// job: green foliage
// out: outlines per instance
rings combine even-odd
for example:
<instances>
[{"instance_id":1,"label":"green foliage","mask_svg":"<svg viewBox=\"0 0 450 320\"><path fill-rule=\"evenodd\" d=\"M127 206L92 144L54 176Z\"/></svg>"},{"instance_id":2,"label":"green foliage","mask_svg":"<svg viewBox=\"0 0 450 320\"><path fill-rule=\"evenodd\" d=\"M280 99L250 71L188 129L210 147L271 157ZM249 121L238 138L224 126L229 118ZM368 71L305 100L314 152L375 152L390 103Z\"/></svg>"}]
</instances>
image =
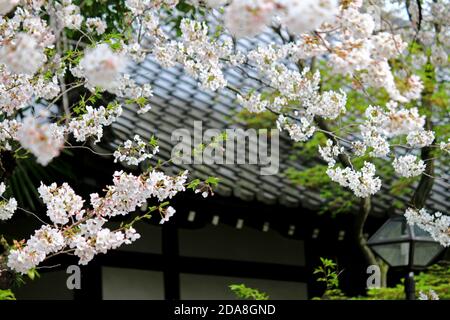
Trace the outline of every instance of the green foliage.
<instances>
[{"instance_id":1,"label":"green foliage","mask_svg":"<svg viewBox=\"0 0 450 320\"><path fill-rule=\"evenodd\" d=\"M81 95L78 101L73 107L73 112L81 118L81 116L87 112L86 107L87 105L94 106L97 101L102 98L102 93L97 89L96 88L95 92L89 94L91 95L86 99L86 94Z\"/></svg>"},{"instance_id":2,"label":"green foliage","mask_svg":"<svg viewBox=\"0 0 450 320\"><path fill-rule=\"evenodd\" d=\"M149 145L153 148L156 148L158 145L158 139L153 135L152 135L149 141Z\"/></svg>"},{"instance_id":3,"label":"green foliage","mask_svg":"<svg viewBox=\"0 0 450 320\"><path fill-rule=\"evenodd\" d=\"M205 182L207 184L211 186L217 186L219 182L219 178L215 177L208 177Z\"/></svg>"},{"instance_id":4,"label":"green foliage","mask_svg":"<svg viewBox=\"0 0 450 320\"><path fill-rule=\"evenodd\" d=\"M263 112L259 113L252 113L246 109L242 109L234 115L234 121L244 124L248 128L257 129L261 129L274 128L276 124L277 115L268 111Z\"/></svg>"},{"instance_id":5,"label":"green foliage","mask_svg":"<svg viewBox=\"0 0 450 320\"><path fill-rule=\"evenodd\" d=\"M421 291L425 293L433 289L441 299L450 299L450 265L440 265L436 264L415 276L416 296L418 296ZM403 299L405 298L404 289L404 280L401 283L392 288L369 289L367 293L368 299L376 299L374 300L383 299L390 300Z\"/></svg>"},{"instance_id":6,"label":"green foliage","mask_svg":"<svg viewBox=\"0 0 450 320\"><path fill-rule=\"evenodd\" d=\"M245 284L233 284L229 286L229 287L234 294L239 298L242 299L263 300L268 300L269 296L265 293L261 292L257 289L246 287Z\"/></svg>"},{"instance_id":7,"label":"green foliage","mask_svg":"<svg viewBox=\"0 0 450 320\"><path fill-rule=\"evenodd\" d=\"M337 264L333 260L321 257L320 258L322 265L321 265L314 269L313 273L318 275L317 281L325 283L326 287L326 290L330 290L337 289L339 285L339 276Z\"/></svg>"},{"instance_id":8,"label":"green foliage","mask_svg":"<svg viewBox=\"0 0 450 320\"><path fill-rule=\"evenodd\" d=\"M197 189L197 187L201 184L201 180L199 179L195 179L191 181L186 188L189 189L193 190L193 191Z\"/></svg>"},{"instance_id":9,"label":"green foliage","mask_svg":"<svg viewBox=\"0 0 450 320\"><path fill-rule=\"evenodd\" d=\"M325 185L331 182L331 179L327 176L325 172L327 167L326 165L317 165L310 168L302 170L301 171L294 168L288 168L284 173L285 175L292 183L314 189L319 189Z\"/></svg>"},{"instance_id":10,"label":"green foliage","mask_svg":"<svg viewBox=\"0 0 450 320\"><path fill-rule=\"evenodd\" d=\"M435 291L441 300L445 300L450 299L450 265L446 264L436 264L415 276L416 290L416 297L418 297L420 292L429 292L429 289ZM369 288L366 296L349 297L344 294L340 289L336 288L326 290L324 297L328 299L337 300L403 300L405 299L404 286L404 282L403 279L400 283L393 287L385 288Z\"/></svg>"},{"instance_id":11,"label":"green foliage","mask_svg":"<svg viewBox=\"0 0 450 320\"><path fill-rule=\"evenodd\" d=\"M320 208L318 212L320 214L331 212L334 217L335 215L350 212L356 203L357 199L350 191L341 187L337 184L332 182L326 173L327 167L328 166L319 164L310 168L302 170L298 170L292 167L285 170L284 174L290 181L296 185L305 187L312 190L315 190L320 193L320 197L326 201L324 203Z\"/></svg>"},{"instance_id":12,"label":"green foliage","mask_svg":"<svg viewBox=\"0 0 450 320\"><path fill-rule=\"evenodd\" d=\"M127 20L127 16L129 11L125 5L125 0L75 0L74 3L81 6L81 14L85 17L101 17L105 20L107 24L107 28L106 33L123 33L129 28L129 24Z\"/></svg>"},{"instance_id":13,"label":"green foliage","mask_svg":"<svg viewBox=\"0 0 450 320\"><path fill-rule=\"evenodd\" d=\"M30 269L27 273L27 277L28 276L30 280L34 280L38 278L40 278L40 274L38 272L35 268Z\"/></svg>"},{"instance_id":14,"label":"green foliage","mask_svg":"<svg viewBox=\"0 0 450 320\"><path fill-rule=\"evenodd\" d=\"M308 141L304 142L296 142L293 146L292 154L289 156L290 160L299 160L306 161L310 160L314 161L318 156L318 146L324 145L327 139L325 135L319 132L312 136Z\"/></svg>"},{"instance_id":15,"label":"green foliage","mask_svg":"<svg viewBox=\"0 0 450 320\"><path fill-rule=\"evenodd\" d=\"M16 300L16 299L12 291L10 290L1 290L0 288L0 300Z\"/></svg>"}]
</instances>

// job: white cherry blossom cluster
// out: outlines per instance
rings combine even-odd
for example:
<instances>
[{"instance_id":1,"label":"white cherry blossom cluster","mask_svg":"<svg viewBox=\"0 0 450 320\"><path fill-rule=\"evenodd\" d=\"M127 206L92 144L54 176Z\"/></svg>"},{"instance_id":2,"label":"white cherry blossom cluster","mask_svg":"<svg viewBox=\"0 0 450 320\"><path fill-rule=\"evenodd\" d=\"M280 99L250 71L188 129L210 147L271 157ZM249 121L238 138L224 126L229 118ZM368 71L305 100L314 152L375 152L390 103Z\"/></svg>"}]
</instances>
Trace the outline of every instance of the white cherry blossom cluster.
<instances>
[{"instance_id":1,"label":"white cherry blossom cluster","mask_svg":"<svg viewBox=\"0 0 450 320\"><path fill-rule=\"evenodd\" d=\"M19 4L20 0L5 0L0 2L0 15L4 15L10 12L13 8Z\"/></svg>"},{"instance_id":2,"label":"white cherry blossom cluster","mask_svg":"<svg viewBox=\"0 0 450 320\"><path fill-rule=\"evenodd\" d=\"M112 91L120 85L120 80L121 74L125 71L127 64L126 58L122 55L113 51L108 44L102 43L91 49L87 49L84 56L81 60L75 74L74 75L78 77L82 75L87 79L87 87L92 90L96 87L110 91Z\"/></svg>"},{"instance_id":3,"label":"white cherry blossom cluster","mask_svg":"<svg viewBox=\"0 0 450 320\"><path fill-rule=\"evenodd\" d=\"M80 29L84 18L80 13L80 8L71 1L73 0L62 0L61 3L56 2L55 7L56 11L56 15L61 26L70 29Z\"/></svg>"},{"instance_id":4,"label":"white cherry blossom cluster","mask_svg":"<svg viewBox=\"0 0 450 320\"><path fill-rule=\"evenodd\" d=\"M148 11L151 9L156 9L156 10L161 8L161 6L165 6L170 8L175 6L177 5L179 1L177 0L126 0L125 5L130 9L133 14L138 15L142 14L146 11Z\"/></svg>"},{"instance_id":5,"label":"white cherry blossom cluster","mask_svg":"<svg viewBox=\"0 0 450 320\"><path fill-rule=\"evenodd\" d=\"M416 148L420 148L424 147L429 146L434 142L435 136L434 132L429 130L420 130L416 131L413 131L407 134L407 141L408 145L409 145Z\"/></svg>"},{"instance_id":6,"label":"white cherry blossom cluster","mask_svg":"<svg viewBox=\"0 0 450 320\"><path fill-rule=\"evenodd\" d=\"M166 208L165 208L161 214L162 214L162 217L160 221L160 224L164 224L164 223L169 221L170 217L171 217L175 214L176 210L172 207L170 206Z\"/></svg>"},{"instance_id":7,"label":"white cherry blossom cluster","mask_svg":"<svg viewBox=\"0 0 450 320\"><path fill-rule=\"evenodd\" d=\"M64 132L64 127L59 126L55 123L40 123L33 117L27 117L23 122L17 132L17 139L23 147L31 152L36 158L38 163L44 166L46 166L51 160L59 155L64 146L65 141Z\"/></svg>"},{"instance_id":8,"label":"white cherry blossom cluster","mask_svg":"<svg viewBox=\"0 0 450 320\"><path fill-rule=\"evenodd\" d=\"M95 108L91 106L86 106L86 112L78 118L72 119L68 125L68 131L72 133L77 141L83 142L90 137L94 137L96 142L100 141L103 135L103 127L108 126L116 120L122 113L122 107L119 105L115 106L109 107L106 108L102 106Z\"/></svg>"},{"instance_id":9,"label":"white cherry blossom cluster","mask_svg":"<svg viewBox=\"0 0 450 320\"><path fill-rule=\"evenodd\" d=\"M335 73L339 74L348 75L352 75L358 71L364 70L364 68L368 66L368 61L370 61L370 46L367 41L359 40L348 40L348 41L341 43L336 44L333 48L332 52L329 57L329 61L328 64L332 69ZM323 44L319 42L319 45L323 45Z\"/></svg>"},{"instance_id":10,"label":"white cherry blossom cluster","mask_svg":"<svg viewBox=\"0 0 450 320\"><path fill-rule=\"evenodd\" d=\"M392 164L395 171L399 176L408 178L418 176L422 174L425 170L426 166L423 160L418 159L418 157L413 155L404 155L406 156L401 156L394 159L393 164Z\"/></svg>"},{"instance_id":11,"label":"white cherry blossom cluster","mask_svg":"<svg viewBox=\"0 0 450 320\"><path fill-rule=\"evenodd\" d=\"M344 147L334 144L332 140L328 139L325 146L319 146L319 155L328 163L328 168L326 172L332 181L339 183L342 187L347 187L353 191L356 196L364 198L374 194L380 190L381 186L381 182L380 178L375 176L376 169L374 164L365 161L363 168L359 171L352 169L354 168L347 167L343 169L336 164L336 158L345 152ZM364 148L353 143L353 147L359 149Z\"/></svg>"},{"instance_id":12,"label":"white cherry blossom cluster","mask_svg":"<svg viewBox=\"0 0 450 320\"><path fill-rule=\"evenodd\" d=\"M419 76L415 75L412 75L406 79L406 90L401 93L408 101L413 100L419 99L424 88L423 82L421 80Z\"/></svg>"},{"instance_id":13,"label":"white cherry blossom cluster","mask_svg":"<svg viewBox=\"0 0 450 320\"><path fill-rule=\"evenodd\" d=\"M114 162L120 161L121 162L125 162L129 165L137 165L147 159L151 159L159 150L158 146L154 147L143 141L139 135L135 135L132 140L128 140L123 143L123 145L119 146L113 155L115 159Z\"/></svg>"},{"instance_id":14,"label":"white cherry blossom cluster","mask_svg":"<svg viewBox=\"0 0 450 320\"><path fill-rule=\"evenodd\" d=\"M269 108L273 111L278 111L290 101L296 101L303 106L302 112L306 118L302 118L301 123L301 130L305 132L310 123L313 116L318 116L328 119L335 119L346 111L346 94L342 89L340 92L330 91L319 93L320 74L316 72L311 75L307 68L300 72L293 70L281 62L292 54L292 47L288 46L278 46L270 45L266 47L259 47L249 52L248 57L249 61L254 64L263 78L267 78L270 82L270 86L277 90L278 95L273 103L262 99L260 94L254 93L247 95L246 99L239 95L237 97L240 104L252 112L261 112ZM294 124L286 127L291 132L297 131L298 125ZM292 136L300 137L297 133ZM307 134L305 138L299 138L304 139L311 135ZM284 118L282 122L287 122Z\"/></svg>"},{"instance_id":15,"label":"white cherry blossom cluster","mask_svg":"<svg viewBox=\"0 0 450 320\"><path fill-rule=\"evenodd\" d=\"M388 110L384 112L375 111L370 108L367 109L366 115L371 112L378 113L373 117L368 120L372 120L379 125L382 129L384 134L389 137L393 137L407 134L412 131L424 130L423 129L425 122L425 116L419 114L418 109L414 107L409 109L398 107L397 103L388 103L386 106Z\"/></svg>"},{"instance_id":16,"label":"white cherry blossom cluster","mask_svg":"<svg viewBox=\"0 0 450 320\"><path fill-rule=\"evenodd\" d=\"M445 142L443 141L439 143L439 146L440 150L444 151L448 153L450 153L450 138Z\"/></svg>"},{"instance_id":17,"label":"white cherry blossom cluster","mask_svg":"<svg viewBox=\"0 0 450 320\"><path fill-rule=\"evenodd\" d=\"M94 33L94 31L97 35L101 35L105 33L107 26L106 22L102 20L102 19L98 17L93 17L95 18L87 18L86 21L86 26L88 31L92 33Z\"/></svg>"},{"instance_id":18,"label":"white cherry blossom cluster","mask_svg":"<svg viewBox=\"0 0 450 320\"><path fill-rule=\"evenodd\" d=\"M252 92L250 93L249 93L245 96L241 96L239 93L237 96L237 102L250 112L259 113L265 111L269 103L267 100L263 100L260 93Z\"/></svg>"},{"instance_id":19,"label":"white cherry blossom cluster","mask_svg":"<svg viewBox=\"0 0 450 320\"><path fill-rule=\"evenodd\" d=\"M419 300L440 300L439 296L438 295L434 290L430 289L427 294L421 291L419 293Z\"/></svg>"},{"instance_id":20,"label":"white cherry blossom cluster","mask_svg":"<svg viewBox=\"0 0 450 320\"><path fill-rule=\"evenodd\" d=\"M27 105L33 97L34 89L30 82L30 77L25 75L18 75L12 74L7 71L5 67L0 65L0 76L2 80L0 87L0 112L9 116L12 116L14 113Z\"/></svg>"},{"instance_id":21,"label":"white cherry blossom cluster","mask_svg":"<svg viewBox=\"0 0 450 320\"><path fill-rule=\"evenodd\" d=\"M12 146L11 146L10 142L14 140L17 140L17 133L22 124L16 120L9 120L7 119L1 122L0 123L0 141L1 145L3 145L6 150L12 150Z\"/></svg>"},{"instance_id":22,"label":"white cherry blossom cluster","mask_svg":"<svg viewBox=\"0 0 450 320\"><path fill-rule=\"evenodd\" d=\"M342 90L339 92L331 91L327 91L323 93L318 97L318 102L314 103L308 108L308 112L313 114L324 118L333 120L337 118L341 114L345 113L347 100L346 93Z\"/></svg>"},{"instance_id":23,"label":"white cherry blossom cluster","mask_svg":"<svg viewBox=\"0 0 450 320\"><path fill-rule=\"evenodd\" d=\"M382 20L391 18L383 11L376 22L378 0L369 8L360 0L349 1L327 0L189 0L196 10L189 12L189 20L176 7L178 0L125 0L124 20L131 29L117 37L109 38L105 16L83 17L83 9L71 0L47 1L36 0L28 1L6 0L0 3L0 149L14 152L16 146L30 151L41 165L46 165L62 151L66 134L72 134L77 142L84 142L91 136L96 144L103 137L103 127L112 124L122 113L121 105L114 101L106 107L81 106L73 113L75 104L67 106L68 93L84 85L95 95L108 91L107 96L114 95L125 103L137 105L139 114L150 110L152 89L149 84L138 85L127 72L128 61L142 62L149 54L164 67L179 65L204 88L213 91L227 88L236 93L237 102L251 112L259 113L268 110L278 114L277 127L286 131L294 141L308 141L317 131L324 132L317 120L336 120L353 106L347 106L347 89L321 90L323 84L317 66L328 65L332 71L329 76L341 75L350 80L355 90L384 89L391 100L385 107L369 106L365 111L365 118L350 143L355 155L386 158L396 147L389 142L394 138L405 139L410 149L433 146L436 139L442 151L450 152L450 142L439 139L433 131L425 130L425 118L410 102L422 97L424 84L419 76L412 73L431 63L437 73L448 65L449 35L447 25L449 10L439 1L422 10L422 28L418 31L419 11L414 1L409 4L412 28L394 28ZM10 253L8 264L12 269L23 273L39 264L49 256L67 250L73 251L82 264L88 263L94 256L138 239L140 235L131 227L110 230L104 226L112 216L129 214L152 198L163 201L185 190L187 171L174 178L155 170L137 176L120 171L114 173L113 184L107 187L105 195L91 194L89 208L84 206L84 201L67 184L44 186L38 188L52 224L37 230L26 243L17 243ZM337 167L336 159L346 151L329 140L319 148L319 154L328 164L327 173L332 180L353 191L357 197L369 197L381 189L381 183L373 163L365 162L361 169ZM114 154L115 160L135 165L153 156L158 148L150 148L139 137L124 143ZM407 211L414 223L427 225L426 229L442 241L448 238L448 219L439 214L427 217L426 211ZM393 159L394 170L401 177L412 177L423 174L426 162L412 155L403 155ZM64 111L67 123L32 117L27 109L41 98ZM264 45L246 51L234 42L238 38L257 35L271 27L284 43ZM258 80L261 86L240 91L228 86L224 71L228 67ZM9 218L18 205L12 197L0 203L0 218ZM405 54L408 37L421 43L427 50ZM160 208L161 223L167 222L176 210L170 206ZM180 34L175 36L166 24L173 21L180 21ZM76 79L74 83L66 84L68 70ZM314 73L307 68L311 61L316 61ZM84 34L80 41L72 39L72 34ZM202 6L206 16L198 14L198 6ZM413 70L404 67L410 61Z\"/></svg>"},{"instance_id":24,"label":"white cherry blossom cluster","mask_svg":"<svg viewBox=\"0 0 450 320\"><path fill-rule=\"evenodd\" d=\"M410 77L407 81L407 90L401 93L395 82L388 59L395 58L402 55L405 50L407 45L400 35L387 32L376 32L376 24L372 15L368 13L361 12L361 2L355 1L343 7L336 22L333 26L341 31L338 35L334 37L332 44L326 42L326 38L317 44L313 42L313 46L323 46L330 52L329 59L329 65L336 73L355 76L361 73L361 79L363 84L376 88L384 88L392 99L402 102L407 102L420 97L420 93L423 88L421 81L415 76Z\"/></svg>"},{"instance_id":25,"label":"white cherry blossom cluster","mask_svg":"<svg viewBox=\"0 0 450 320\"><path fill-rule=\"evenodd\" d=\"M283 62L283 59L287 58L290 52L289 47L269 45L264 47L261 46L249 52L247 56L248 62L254 65L263 80L267 80L269 86L274 89L277 90L281 99L297 101L303 105L305 109L316 104L320 101L319 91L320 73L318 72L311 73L309 69L305 68L300 72L290 67Z\"/></svg>"},{"instance_id":26,"label":"white cherry blossom cluster","mask_svg":"<svg viewBox=\"0 0 450 320\"><path fill-rule=\"evenodd\" d=\"M389 59L397 56L401 54L407 47L407 43L403 41L400 35L394 35L390 33L386 32L380 32L370 37L373 48L371 52L373 58L377 60L385 59Z\"/></svg>"},{"instance_id":27,"label":"white cherry blossom cluster","mask_svg":"<svg viewBox=\"0 0 450 320\"><path fill-rule=\"evenodd\" d=\"M110 217L118 215L125 215L144 204L148 198L156 197L160 202L166 199L170 199L178 193L185 190L184 184L187 178L187 171L176 177L170 177L159 171L153 171L148 174L148 177L142 176L136 176L122 172L115 172L113 180L113 185L107 187L107 196L101 197L97 194L91 194L91 204L95 211L99 212L103 217Z\"/></svg>"},{"instance_id":28,"label":"white cherry blossom cluster","mask_svg":"<svg viewBox=\"0 0 450 320\"><path fill-rule=\"evenodd\" d=\"M179 41L157 42L153 49L154 57L164 66L169 67L179 63L183 66L186 72L194 78L197 79L204 88L214 91L219 89L225 87L227 83L222 72L223 64L220 59L229 59L232 54L232 43L230 38L220 39L215 40L208 36L209 29L206 23L187 19L182 19L180 27L182 35Z\"/></svg>"},{"instance_id":29,"label":"white cherry blossom cluster","mask_svg":"<svg viewBox=\"0 0 450 320\"><path fill-rule=\"evenodd\" d=\"M329 139L328 139L325 146L324 147L320 146L319 147L319 153L322 158L326 161L329 167L334 167L336 163L335 159L341 154L344 153L344 149L342 146L334 145L333 141Z\"/></svg>"},{"instance_id":30,"label":"white cherry blossom cluster","mask_svg":"<svg viewBox=\"0 0 450 320\"><path fill-rule=\"evenodd\" d=\"M420 228L428 232L432 236L434 240L438 242L442 245L446 247L450 246L450 216L442 214L441 212L437 212L433 214L428 212L425 208L419 210L412 208L408 208L404 214L409 224L416 225Z\"/></svg>"},{"instance_id":31,"label":"white cherry blossom cluster","mask_svg":"<svg viewBox=\"0 0 450 320\"><path fill-rule=\"evenodd\" d=\"M361 125L360 127L362 142L364 145L364 149L367 150L366 146L367 147L372 148L368 155L375 157L385 157L390 151L390 145L388 141L384 135L380 131L379 127L370 124L368 125Z\"/></svg>"},{"instance_id":32,"label":"white cherry blossom cluster","mask_svg":"<svg viewBox=\"0 0 450 320\"><path fill-rule=\"evenodd\" d=\"M302 34L294 41L289 45L289 52L291 56L294 61L298 61L300 59L307 59L319 56L325 55L328 51L327 47L330 45L328 39L319 38L318 36L309 34Z\"/></svg>"},{"instance_id":33,"label":"white cherry blossom cluster","mask_svg":"<svg viewBox=\"0 0 450 320\"><path fill-rule=\"evenodd\" d=\"M53 183L49 186L41 185L38 189L39 194L47 208L47 215L54 224L62 225L67 224L72 217L79 221L82 218L85 211L82 210L84 202L80 196L76 195L72 188L67 183L63 183L59 188L56 183Z\"/></svg>"},{"instance_id":34,"label":"white cherry blossom cluster","mask_svg":"<svg viewBox=\"0 0 450 320\"><path fill-rule=\"evenodd\" d=\"M37 78L33 78L27 75L19 75L8 72L5 68L0 65L0 79L2 79L0 86L0 114L3 113L9 116L13 116L16 112L30 104L35 98L53 99L59 94L60 88L56 77L47 80L42 77Z\"/></svg>"},{"instance_id":35,"label":"white cherry blossom cluster","mask_svg":"<svg viewBox=\"0 0 450 320\"><path fill-rule=\"evenodd\" d=\"M373 18L370 14L360 12L361 5L354 2L352 2L350 6L342 10L342 11L338 17L337 22L343 31L343 35L347 38L354 39L359 39L366 38L371 36L375 28L375 22Z\"/></svg>"},{"instance_id":36,"label":"white cherry blossom cluster","mask_svg":"<svg viewBox=\"0 0 450 320\"><path fill-rule=\"evenodd\" d=\"M370 155L376 157L385 157L390 151L389 139L396 136L407 135L407 140L410 145L416 147L426 146L432 143L434 139L434 133L424 130L425 117L420 115L417 108L406 109L401 107L399 108L397 103L391 101L384 109L378 106L369 106L365 111L366 121L360 127L361 136L364 144L372 149Z\"/></svg>"},{"instance_id":37,"label":"white cherry blossom cluster","mask_svg":"<svg viewBox=\"0 0 450 320\"><path fill-rule=\"evenodd\" d=\"M381 186L381 182L380 178L375 176L376 170L375 165L369 162L364 162L364 166L358 171L351 168L347 167L343 169L339 167L329 167L326 172L332 181L339 183L342 187L347 187L358 197L365 198L376 193L380 190Z\"/></svg>"},{"instance_id":38,"label":"white cherry blossom cluster","mask_svg":"<svg viewBox=\"0 0 450 320\"><path fill-rule=\"evenodd\" d=\"M34 268L39 264L44 261L47 255L62 249L65 245L63 236L60 230L44 225L40 229L36 230L34 235L31 236L29 240L29 245L22 246L22 244L16 249L11 250L8 256L8 260L7 264L9 268L25 275L30 269Z\"/></svg>"},{"instance_id":39,"label":"white cherry blossom cluster","mask_svg":"<svg viewBox=\"0 0 450 320\"><path fill-rule=\"evenodd\" d=\"M2 181L0 184L0 220L7 220L11 218L16 210L17 210L17 203L16 199L12 197L8 199L4 198L3 195L6 189L6 185Z\"/></svg>"},{"instance_id":40,"label":"white cherry blossom cluster","mask_svg":"<svg viewBox=\"0 0 450 320\"><path fill-rule=\"evenodd\" d=\"M242 37L253 36L263 31L266 27L270 26L273 19L276 18L294 34L302 34L317 29L324 23L328 23L333 22L339 12L337 0L326 0L322 1L306 0L234 0L225 8L224 19L224 23L228 30L236 37ZM301 15L302 19L298 19Z\"/></svg>"},{"instance_id":41,"label":"white cherry blossom cluster","mask_svg":"<svg viewBox=\"0 0 450 320\"><path fill-rule=\"evenodd\" d=\"M148 112L151 108L151 104L147 102L153 95L152 88L150 84L146 83L142 85L137 84L128 74L124 74L122 78L120 79L119 84L112 92L118 96L136 101L140 101L142 98L145 103L139 103L137 113L142 114Z\"/></svg>"},{"instance_id":42,"label":"white cherry blossom cluster","mask_svg":"<svg viewBox=\"0 0 450 320\"><path fill-rule=\"evenodd\" d=\"M274 1L268 0L238 0L236 1L232 1L230 5L225 8L224 19L224 24L229 31L236 37L249 37L254 36L263 31L271 22L275 7Z\"/></svg>"},{"instance_id":43,"label":"white cherry blossom cluster","mask_svg":"<svg viewBox=\"0 0 450 320\"><path fill-rule=\"evenodd\" d=\"M174 196L179 192L184 191L187 178L187 171L175 177L166 176L163 172L154 171L137 176L120 171L113 174L113 185L106 187L106 194L102 197L95 193L90 195L91 208L83 208L84 200L74 192L72 188L66 183L60 186L53 184L49 186L41 185L38 190L47 208L47 214L54 226L44 225L39 229L24 243L18 243L10 252L8 258L8 267L20 273L25 273L44 261L51 254L56 254L66 250L72 251L80 259L79 264L87 264L96 254L105 253L109 250L115 249L124 244L130 244L141 237L130 224L115 230L103 227L110 217L118 215L127 215L146 203L149 198L156 198L160 201ZM167 222L176 210L169 206L161 209L162 218L161 223Z\"/></svg>"},{"instance_id":44,"label":"white cherry blossom cluster","mask_svg":"<svg viewBox=\"0 0 450 320\"><path fill-rule=\"evenodd\" d=\"M21 74L34 75L38 70L46 61L46 56L43 52L43 48L39 46L37 40L33 37L26 33L18 33L15 38L8 40L4 40L2 45L0 48L0 63L5 65L10 72L17 74Z\"/></svg>"},{"instance_id":45,"label":"white cherry blossom cluster","mask_svg":"<svg viewBox=\"0 0 450 320\"><path fill-rule=\"evenodd\" d=\"M312 120L305 118L307 117L302 117L299 121L293 120L287 117L280 115L277 120L277 126L280 131L285 130L288 132L291 139L297 142L301 141L303 142L309 140L313 135L317 128L313 125Z\"/></svg>"}]
</instances>

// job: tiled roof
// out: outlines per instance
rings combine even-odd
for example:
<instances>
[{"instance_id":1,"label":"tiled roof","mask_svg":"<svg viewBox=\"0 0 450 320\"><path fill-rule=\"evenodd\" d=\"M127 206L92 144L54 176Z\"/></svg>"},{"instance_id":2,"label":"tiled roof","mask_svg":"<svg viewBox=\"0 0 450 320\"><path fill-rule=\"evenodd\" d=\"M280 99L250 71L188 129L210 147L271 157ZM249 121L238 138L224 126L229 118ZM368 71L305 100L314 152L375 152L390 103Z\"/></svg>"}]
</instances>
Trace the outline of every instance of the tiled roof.
<instances>
[{"instance_id":1,"label":"tiled roof","mask_svg":"<svg viewBox=\"0 0 450 320\"><path fill-rule=\"evenodd\" d=\"M171 134L175 129L186 128L192 132L194 121L201 120L203 124L203 130L211 128L222 129L240 127L235 121L231 120L238 107L232 94L228 91L212 92L201 89L195 80L185 74L181 67L163 68L153 59L149 58L135 68L135 80L140 83L150 83L153 87L154 95L151 99L152 109L144 114L137 114L137 108L126 107L123 114L113 126L116 137L110 146L115 146L137 134L149 139L154 134L159 141L160 150L159 157L163 159L169 159L173 147L177 142L171 141ZM300 170L310 167L315 164L305 162L300 159L292 160L290 156L292 149L292 143L287 136L280 135L280 173L276 175L265 176L259 174L260 168L256 165L244 164L222 165L218 164L186 165L173 166L170 170L174 172L181 168L190 170L195 177L204 178L208 176L216 176L220 178L220 182L217 192L223 196L232 196L247 200L256 200L264 203L273 204L278 203L284 206L294 207L300 205L315 210L324 202L317 190L310 190L301 186L295 186L282 174L287 168L292 167ZM447 170L437 169L436 175L446 180L446 183L436 179L432 193L427 205L432 209L449 212L450 193L448 186L450 176ZM393 196L389 195L388 190L385 188L374 197L374 213L382 213L392 209ZM234 87L241 88L250 84L254 80L244 78L236 72L230 70L226 72L227 81ZM250 46L255 45L244 39L239 45ZM397 197L406 203L410 199ZM262 39L263 43L269 39Z\"/></svg>"}]
</instances>

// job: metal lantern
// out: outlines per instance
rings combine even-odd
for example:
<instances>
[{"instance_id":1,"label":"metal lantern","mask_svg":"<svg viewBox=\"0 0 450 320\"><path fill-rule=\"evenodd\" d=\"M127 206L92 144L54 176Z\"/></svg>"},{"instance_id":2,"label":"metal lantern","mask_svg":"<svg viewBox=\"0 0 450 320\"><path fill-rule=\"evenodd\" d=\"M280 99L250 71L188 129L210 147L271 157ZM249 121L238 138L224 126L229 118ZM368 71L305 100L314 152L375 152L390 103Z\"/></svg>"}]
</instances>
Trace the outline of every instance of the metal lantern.
<instances>
[{"instance_id":1,"label":"metal lantern","mask_svg":"<svg viewBox=\"0 0 450 320\"><path fill-rule=\"evenodd\" d=\"M424 269L434 261L445 248L432 238L429 233L416 226L412 226L408 224L404 216L399 216L392 217L382 225L368 241L368 244L375 253L387 263L390 267L397 268L402 268L407 271L407 275L405 279L405 291L408 299L414 299L415 295L413 271Z\"/></svg>"}]
</instances>

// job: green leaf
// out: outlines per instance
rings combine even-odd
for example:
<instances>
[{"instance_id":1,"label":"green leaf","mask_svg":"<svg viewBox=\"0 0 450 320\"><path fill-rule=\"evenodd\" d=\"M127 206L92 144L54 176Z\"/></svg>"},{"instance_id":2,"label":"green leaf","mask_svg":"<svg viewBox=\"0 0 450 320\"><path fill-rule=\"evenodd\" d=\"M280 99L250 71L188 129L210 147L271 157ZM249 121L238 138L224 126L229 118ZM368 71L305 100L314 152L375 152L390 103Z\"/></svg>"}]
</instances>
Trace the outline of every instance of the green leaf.
<instances>
[{"instance_id":1,"label":"green leaf","mask_svg":"<svg viewBox=\"0 0 450 320\"><path fill-rule=\"evenodd\" d=\"M262 292L261 292L257 289L247 287L243 284L233 284L228 287L234 292L234 293L237 297L243 299L263 300L267 300L270 298L269 297L266 293Z\"/></svg>"},{"instance_id":2,"label":"green leaf","mask_svg":"<svg viewBox=\"0 0 450 320\"><path fill-rule=\"evenodd\" d=\"M219 182L219 178L215 177L208 177L205 182L206 183L213 186L217 186Z\"/></svg>"},{"instance_id":3,"label":"green leaf","mask_svg":"<svg viewBox=\"0 0 450 320\"><path fill-rule=\"evenodd\" d=\"M16 300L15 296L12 291L8 289L9 290L1 290L0 288L0 300Z\"/></svg>"}]
</instances>

